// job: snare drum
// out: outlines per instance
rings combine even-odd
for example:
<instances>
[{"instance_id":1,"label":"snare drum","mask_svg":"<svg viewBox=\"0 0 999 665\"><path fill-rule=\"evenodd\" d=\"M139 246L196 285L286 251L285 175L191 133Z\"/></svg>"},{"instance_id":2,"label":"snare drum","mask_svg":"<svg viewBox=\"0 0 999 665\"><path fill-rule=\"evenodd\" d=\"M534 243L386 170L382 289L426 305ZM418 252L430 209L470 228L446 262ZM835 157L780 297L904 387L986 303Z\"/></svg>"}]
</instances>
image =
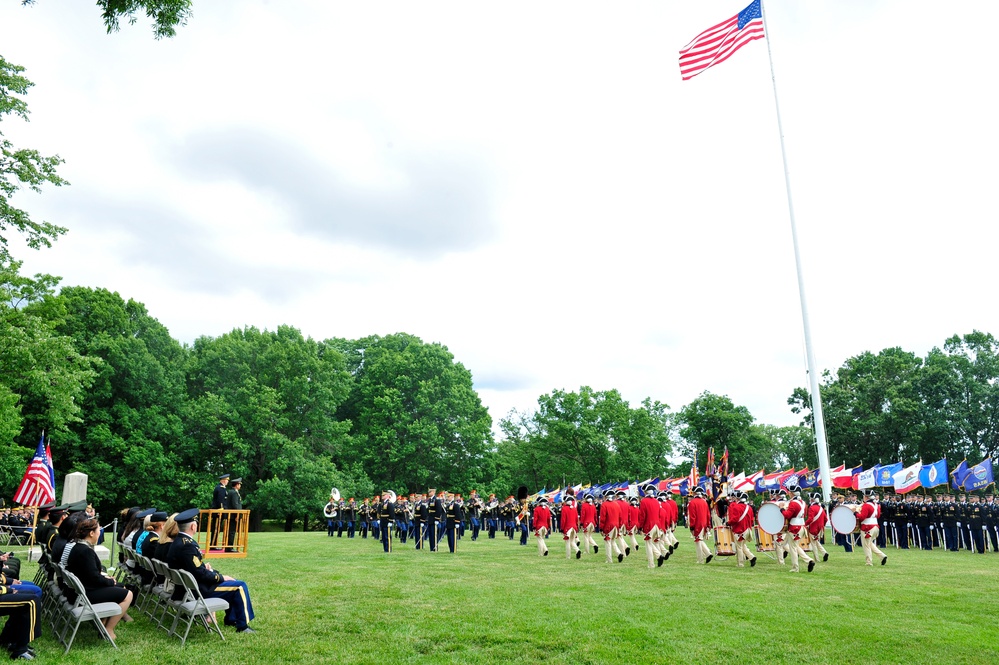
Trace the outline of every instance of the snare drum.
<instances>
[{"instance_id":1,"label":"snare drum","mask_svg":"<svg viewBox=\"0 0 999 665\"><path fill-rule=\"evenodd\" d=\"M754 531L757 545L755 550L758 552L771 552L775 551L774 540L772 535L764 531L759 526L755 526Z\"/></svg>"},{"instance_id":2,"label":"snare drum","mask_svg":"<svg viewBox=\"0 0 999 665\"><path fill-rule=\"evenodd\" d=\"M761 505L758 515L758 523L761 529L767 533L772 535L777 534L784 530L786 525L786 520L779 506L773 502L766 502Z\"/></svg>"},{"instance_id":3,"label":"snare drum","mask_svg":"<svg viewBox=\"0 0 999 665\"><path fill-rule=\"evenodd\" d=\"M730 556L735 555L734 544L734 537L731 528L724 526L717 526L714 529L716 556Z\"/></svg>"}]
</instances>

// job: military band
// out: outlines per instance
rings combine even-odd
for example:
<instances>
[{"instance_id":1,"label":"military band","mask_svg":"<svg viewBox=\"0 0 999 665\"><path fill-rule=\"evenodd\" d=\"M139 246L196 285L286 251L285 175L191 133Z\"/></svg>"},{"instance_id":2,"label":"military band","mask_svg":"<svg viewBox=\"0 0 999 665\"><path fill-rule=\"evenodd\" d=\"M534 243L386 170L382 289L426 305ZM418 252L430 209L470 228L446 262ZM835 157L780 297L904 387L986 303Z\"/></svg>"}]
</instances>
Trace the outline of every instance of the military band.
<instances>
[{"instance_id":1,"label":"military band","mask_svg":"<svg viewBox=\"0 0 999 665\"><path fill-rule=\"evenodd\" d=\"M681 523L690 530L695 560L702 565L730 554L736 567L756 567L759 553L767 553L776 564L788 563L793 573L804 563L809 572L830 557L827 538L831 537L848 552L862 548L866 565L887 564L884 547L980 552L999 552L999 508L992 494L985 497L943 494L938 497L890 495L880 499L875 490L865 491L860 501L853 492L835 496L828 508L817 491L806 496L792 483L786 490L772 493L768 501L775 503L783 523L771 532L762 528L749 493L732 490L712 501L702 487L695 488L680 511L673 494L651 485L631 490L616 488L599 493L566 491L559 499L541 496L534 500L500 499L491 493L486 500L473 491L465 502L459 494L431 489L424 495L397 496L387 490L372 501L330 501L323 513L338 522L331 533L360 531L363 538L370 529L388 554L404 544L419 550L437 551L446 538L449 553L459 554L463 536L477 542L483 531L494 541L498 531L514 541L519 530L523 546L533 536L540 557L549 555L548 539L562 537L567 560L580 559L583 553L599 554L601 544L593 535L600 532L607 563L622 563L629 554L646 546L646 566L650 569L661 568L680 545L675 529ZM833 508L848 507L857 521L852 533L837 531Z\"/></svg>"}]
</instances>

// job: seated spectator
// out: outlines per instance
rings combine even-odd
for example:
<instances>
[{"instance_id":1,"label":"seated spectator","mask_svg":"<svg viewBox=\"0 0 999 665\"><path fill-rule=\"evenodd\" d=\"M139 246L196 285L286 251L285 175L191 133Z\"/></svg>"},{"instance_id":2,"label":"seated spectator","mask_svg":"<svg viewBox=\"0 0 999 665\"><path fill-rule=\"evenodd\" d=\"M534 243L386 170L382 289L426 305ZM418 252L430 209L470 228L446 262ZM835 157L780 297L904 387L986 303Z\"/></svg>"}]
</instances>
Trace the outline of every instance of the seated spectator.
<instances>
[{"instance_id":1,"label":"seated spectator","mask_svg":"<svg viewBox=\"0 0 999 665\"><path fill-rule=\"evenodd\" d=\"M187 571L193 575L203 596L225 599L229 604L229 608L226 612L224 623L229 626L236 626L237 632L248 633L256 633L247 623L255 617L248 588L245 582L237 580L213 570L211 565L201 560L202 553L197 544L196 537L198 530L199 509L191 509L176 515L175 519L179 532L169 547L167 563L171 568ZM174 598L179 600L183 595L183 589L175 589Z\"/></svg>"},{"instance_id":2,"label":"seated spectator","mask_svg":"<svg viewBox=\"0 0 999 665\"><path fill-rule=\"evenodd\" d=\"M74 541L66 546L63 557L66 569L78 577L91 603L115 602L123 609L121 614L103 620L108 633L115 640L115 627L121 619L129 620L127 612L133 598L132 592L103 572L99 557L94 550L99 534L99 525L96 520L86 519L85 514L80 514L83 518L76 528ZM76 600L72 594L67 594L71 600Z\"/></svg>"},{"instance_id":3,"label":"seated spectator","mask_svg":"<svg viewBox=\"0 0 999 665\"><path fill-rule=\"evenodd\" d=\"M0 643L7 649L12 659L34 660L35 655L30 646L30 642L40 635L41 602L36 596L9 590L7 587L0 586L0 616L7 616L7 620L0 634Z\"/></svg>"}]
</instances>

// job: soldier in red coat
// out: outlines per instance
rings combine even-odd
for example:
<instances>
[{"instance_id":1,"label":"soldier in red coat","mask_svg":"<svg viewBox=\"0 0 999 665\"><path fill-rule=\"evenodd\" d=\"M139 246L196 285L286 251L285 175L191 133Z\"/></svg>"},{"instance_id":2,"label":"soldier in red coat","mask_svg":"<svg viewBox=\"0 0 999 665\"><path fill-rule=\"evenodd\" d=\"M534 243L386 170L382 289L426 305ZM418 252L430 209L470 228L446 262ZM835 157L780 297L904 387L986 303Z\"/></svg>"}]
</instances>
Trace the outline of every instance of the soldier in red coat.
<instances>
[{"instance_id":1,"label":"soldier in red coat","mask_svg":"<svg viewBox=\"0 0 999 665\"><path fill-rule=\"evenodd\" d=\"M873 554L877 554L881 559L881 565L885 565L888 557L876 546L876 540L879 534L879 528L880 506L877 501L877 494L872 490L868 490L863 504L857 513L857 517L860 522L861 540L864 551L866 565L872 566Z\"/></svg>"},{"instance_id":2,"label":"soldier in red coat","mask_svg":"<svg viewBox=\"0 0 999 665\"><path fill-rule=\"evenodd\" d=\"M561 521L561 528L566 545L566 558L570 558L574 550L575 558L579 559L581 555L581 551L578 543L579 521L579 514L574 494L570 490L564 498L560 517Z\"/></svg>"},{"instance_id":3,"label":"soldier in red coat","mask_svg":"<svg viewBox=\"0 0 999 665\"><path fill-rule=\"evenodd\" d=\"M539 556L548 556L548 549L544 541L546 536L551 530L551 513L548 504L548 498L542 497L535 508L533 514L534 535L537 539Z\"/></svg>"},{"instance_id":4,"label":"soldier in red coat","mask_svg":"<svg viewBox=\"0 0 999 665\"><path fill-rule=\"evenodd\" d=\"M707 564L712 560L713 556L704 540L710 528L711 522L710 510L705 497L705 490L701 487L696 487L693 491L693 497L689 500L687 508L687 523L695 543L697 562Z\"/></svg>"},{"instance_id":5,"label":"soldier in red coat","mask_svg":"<svg viewBox=\"0 0 999 665\"><path fill-rule=\"evenodd\" d=\"M815 562L805 553L800 544L800 539L805 526L805 516L806 508L804 502L800 497L800 487L792 483L787 488L791 495L791 499L781 511L788 523L788 533L789 539L786 543L791 559L791 573L799 572L799 559L803 558L807 563L807 572L812 572Z\"/></svg>"},{"instance_id":6,"label":"soldier in red coat","mask_svg":"<svg viewBox=\"0 0 999 665\"><path fill-rule=\"evenodd\" d=\"M608 564L612 563L614 555L617 554L618 562L623 561L624 553L618 549L616 540L621 522L620 504L614 500L615 490L610 489L605 492L600 511L600 528L604 538Z\"/></svg>"},{"instance_id":7,"label":"soldier in red coat","mask_svg":"<svg viewBox=\"0 0 999 665\"><path fill-rule=\"evenodd\" d=\"M744 560L749 559L751 568L756 565L756 556L751 553L747 544L747 535L755 521L753 508L749 503L749 495L743 491L738 491L735 496L737 501L730 503L728 509L727 522L733 533L738 567L744 567Z\"/></svg>"},{"instance_id":8,"label":"soldier in red coat","mask_svg":"<svg viewBox=\"0 0 999 665\"><path fill-rule=\"evenodd\" d=\"M628 528L628 535L631 544L631 548L635 551L639 551L639 544L637 540L637 535L640 531L639 526L639 508L640 500L637 496L628 498L628 509L629 513Z\"/></svg>"},{"instance_id":9,"label":"soldier in red coat","mask_svg":"<svg viewBox=\"0 0 999 665\"><path fill-rule=\"evenodd\" d=\"M828 561L828 553L825 549L820 540L824 535L826 525L828 520L825 509L821 506L821 493L813 492L810 496L810 504L807 511L806 526L811 538L811 543L810 547L813 557L818 561L821 551L821 557L823 562Z\"/></svg>"},{"instance_id":10,"label":"soldier in red coat","mask_svg":"<svg viewBox=\"0 0 999 665\"><path fill-rule=\"evenodd\" d=\"M618 506L620 517L617 534L616 543L619 553L623 551L625 556L629 556L632 548L626 543L625 536L630 532L631 522L630 507L627 498L626 489L616 489L615 496L615 500Z\"/></svg>"},{"instance_id":11,"label":"soldier in red coat","mask_svg":"<svg viewBox=\"0 0 999 665\"><path fill-rule=\"evenodd\" d=\"M670 550L675 550L679 547L680 543L675 533L679 518L679 507L676 501L670 493L666 493L664 504L667 510L667 517L665 531L666 536L665 540L670 546Z\"/></svg>"},{"instance_id":12,"label":"soldier in red coat","mask_svg":"<svg viewBox=\"0 0 999 665\"><path fill-rule=\"evenodd\" d=\"M644 489L645 495L641 500L638 507L637 527L643 534L646 547L648 567L653 568L655 560L657 566L661 566L665 559L663 545L661 539L662 533L660 516L662 511L659 502L655 499L656 489L654 485L647 485Z\"/></svg>"},{"instance_id":13,"label":"soldier in red coat","mask_svg":"<svg viewBox=\"0 0 999 665\"><path fill-rule=\"evenodd\" d=\"M592 493L586 493L583 503L579 505L580 521L580 531L583 543L583 549L589 553L591 547L594 554L598 553L598 546L594 538L593 534L596 530L596 521L597 515Z\"/></svg>"}]
</instances>

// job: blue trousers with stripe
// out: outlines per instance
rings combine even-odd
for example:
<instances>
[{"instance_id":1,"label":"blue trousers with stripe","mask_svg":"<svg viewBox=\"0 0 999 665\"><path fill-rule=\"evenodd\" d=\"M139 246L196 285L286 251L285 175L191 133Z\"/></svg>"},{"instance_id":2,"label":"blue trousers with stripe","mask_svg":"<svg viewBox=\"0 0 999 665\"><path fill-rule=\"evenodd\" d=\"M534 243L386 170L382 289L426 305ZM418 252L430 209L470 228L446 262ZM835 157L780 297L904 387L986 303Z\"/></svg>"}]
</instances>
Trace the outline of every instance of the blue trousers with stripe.
<instances>
[{"instance_id":1,"label":"blue trousers with stripe","mask_svg":"<svg viewBox=\"0 0 999 665\"><path fill-rule=\"evenodd\" d=\"M247 584L239 579L231 581L224 581L211 592L203 594L207 597L220 598L226 600L229 604L229 608L226 612L225 619L226 623L235 624L238 631L247 627L247 623L254 618L254 614Z\"/></svg>"}]
</instances>

